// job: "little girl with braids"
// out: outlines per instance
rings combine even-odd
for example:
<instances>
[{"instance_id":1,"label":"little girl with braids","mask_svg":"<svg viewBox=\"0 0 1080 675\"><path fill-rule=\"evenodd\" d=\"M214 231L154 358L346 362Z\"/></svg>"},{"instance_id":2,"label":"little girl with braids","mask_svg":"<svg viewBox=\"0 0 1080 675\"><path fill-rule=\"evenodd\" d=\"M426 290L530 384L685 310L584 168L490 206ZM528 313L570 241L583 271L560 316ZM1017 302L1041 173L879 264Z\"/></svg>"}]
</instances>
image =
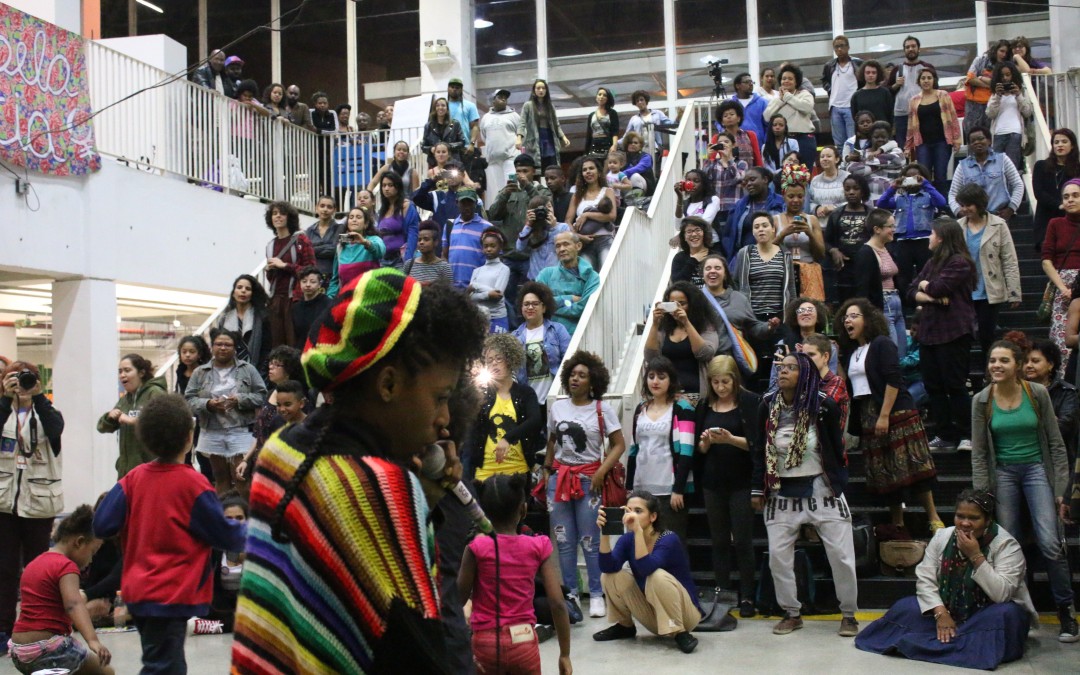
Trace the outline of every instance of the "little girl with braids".
<instances>
[{"instance_id":1,"label":"little girl with braids","mask_svg":"<svg viewBox=\"0 0 1080 675\"><path fill-rule=\"evenodd\" d=\"M552 557L551 538L518 534L518 527L526 512L526 475L495 474L482 483L479 500L482 508L492 522L495 532L490 536L477 536L466 548L458 578L458 588L461 601L473 600L471 620L473 656L479 672L540 675L541 667L538 641L534 628L537 618L534 610L535 576L540 572L547 597L558 598L562 595L560 575L557 559ZM569 615L565 603L553 601L550 605L560 646L559 674L571 674Z\"/></svg>"}]
</instances>

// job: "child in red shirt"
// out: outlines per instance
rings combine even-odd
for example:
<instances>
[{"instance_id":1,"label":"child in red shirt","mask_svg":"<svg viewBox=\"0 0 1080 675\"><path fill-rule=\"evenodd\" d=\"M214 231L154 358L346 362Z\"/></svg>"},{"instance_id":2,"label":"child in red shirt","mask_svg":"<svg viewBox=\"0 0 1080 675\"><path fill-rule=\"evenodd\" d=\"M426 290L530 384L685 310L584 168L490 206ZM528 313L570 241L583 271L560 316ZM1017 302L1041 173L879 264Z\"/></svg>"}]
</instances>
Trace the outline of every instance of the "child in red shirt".
<instances>
[{"instance_id":1,"label":"child in red shirt","mask_svg":"<svg viewBox=\"0 0 1080 675\"><path fill-rule=\"evenodd\" d=\"M81 505L58 526L55 545L26 565L21 578L21 609L8 645L15 668L26 675L48 669L63 669L83 675L103 674L112 675L113 669L108 666L111 656L108 650L98 639L80 589L80 570L88 566L103 542L93 535L93 511L89 505ZM86 647L71 636L73 624L87 642Z\"/></svg>"},{"instance_id":2,"label":"child in red shirt","mask_svg":"<svg viewBox=\"0 0 1080 675\"><path fill-rule=\"evenodd\" d=\"M144 446L158 458L129 472L104 498L94 518L94 532L103 539L120 534L123 563L121 592L141 637L144 672L186 672L184 646L188 618L207 615L210 607L213 587L213 548L234 552L243 550L246 526L226 519L220 502L207 478L182 460L193 444L194 424L191 411L183 397L171 394L154 398L141 409L135 431Z\"/></svg>"}]
</instances>

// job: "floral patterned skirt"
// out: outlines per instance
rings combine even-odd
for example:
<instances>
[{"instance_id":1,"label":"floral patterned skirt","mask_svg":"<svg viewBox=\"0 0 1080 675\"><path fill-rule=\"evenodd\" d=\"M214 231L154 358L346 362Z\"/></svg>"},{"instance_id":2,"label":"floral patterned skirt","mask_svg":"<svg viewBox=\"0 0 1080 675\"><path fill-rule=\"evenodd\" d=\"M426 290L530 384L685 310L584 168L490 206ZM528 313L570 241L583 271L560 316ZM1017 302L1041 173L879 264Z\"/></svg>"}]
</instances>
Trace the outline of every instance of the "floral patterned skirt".
<instances>
[{"instance_id":1,"label":"floral patterned skirt","mask_svg":"<svg viewBox=\"0 0 1080 675\"><path fill-rule=\"evenodd\" d=\"M1049 333L1050 338L1058 348L1061 354L1061 364L1058 375L1063 376L1069 359L1071 350L1065 344L1065 329L1067 321L1068 307L1071 301L1065 299L1059 291L1055 296L1052 306L1051 323ZM1080 270L1070 269L1058 270L1059 275L1066 287L1071 288Z\"/></svg>"}]
</instances>

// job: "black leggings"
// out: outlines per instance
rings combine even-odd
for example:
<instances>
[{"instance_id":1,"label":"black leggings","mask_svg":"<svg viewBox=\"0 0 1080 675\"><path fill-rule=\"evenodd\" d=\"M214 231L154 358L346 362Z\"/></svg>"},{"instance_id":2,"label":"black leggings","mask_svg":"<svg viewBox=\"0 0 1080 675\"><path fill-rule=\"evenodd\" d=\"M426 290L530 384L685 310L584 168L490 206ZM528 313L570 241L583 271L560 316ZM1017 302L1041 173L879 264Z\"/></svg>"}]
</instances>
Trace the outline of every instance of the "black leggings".
<instances>
[{"instance_id":1,"label":"black leggings","mask_svg":"<svg viewBox=\"0 0 1080 675\"><path fill-rule=\"evenodd\" d=\"M739 573L739 584L740 600L752 599L754 595L754 570L753 527L754 519L749 488L732 490L723 488L716 490L705 488L703 494L707 518L712 540L712 555L715 585L726 589L730 581L732 537L734 540L735 555Z\"/></svg>"},{"instance_id":2,"label":"black leggings","mask_svg":"<svg viewBox=\"0 0 1080 675\"><path fill-rule=\"evenodd\" d=\"M920 369L925 387L930 397L930 412L936 424L936 434L942 439L953 443L970 438L971 405L966 385L970 367L970 348L973 337L969 334L943 344L920 345Z\"/></svg>"}]
</instances>

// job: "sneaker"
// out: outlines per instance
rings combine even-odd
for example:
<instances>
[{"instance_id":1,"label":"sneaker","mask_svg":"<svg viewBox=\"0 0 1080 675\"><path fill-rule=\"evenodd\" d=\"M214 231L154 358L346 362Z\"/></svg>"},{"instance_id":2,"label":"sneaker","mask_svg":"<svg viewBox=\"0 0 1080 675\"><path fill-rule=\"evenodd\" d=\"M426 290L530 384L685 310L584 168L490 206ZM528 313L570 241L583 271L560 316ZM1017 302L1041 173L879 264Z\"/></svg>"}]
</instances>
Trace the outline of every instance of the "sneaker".
<instances>
[{"instance_id":1,"label":"sneaker","mask_svg":"<svg viewBox=\"0 0 1080 675\"><path fill-rule=\"evenodd\" d=\"M188 620L188 631L190 635L200 635L223 634L223 621L193 618Z\"/></svg>"},{"instance_id":2,"label":"sneaker","mask_svg":"<svg viewBox=\"0 0 1080 675\"><path fill-rule=\"evenodd\" d=\"M540 624L536 624L534 628L538 643L543 643L556 635L554 627L550 625Z\"/></svg>"},{"instance_id":3,"label":"sneaker","mask_svg":"<svg viewBox=\"0 0 1080 675\"><path fill-rule=\"evenodd\" d=\"M1059 642L1068 643L1077 642L1080 638L1080 629L1076 620L1073 614L1072 607L1068 605L1064 605L1058 608L1058 616L1060 624Z\"/></svg>"},{"instance_id":4,"label":"sneaker","mask_svg":"<svg viewBox=\"0 0 1080 675\"><path fill-rule=\"evenodd\" d=\"M935 436L928 444L928 447L932 450L950 450L955 448L956 446L952 443L943 439L939 436Z\"/></svg>"},{"instance_id":5,"label":"sneaker","mask_svg":"<svg viewBox=\"0 0 1080 675\"><path fill-rule=\"evenodd\" d=\"M575 624L581 622L583 619L583 615L577 596L571 592L566 595L566 602L571 624Z\"/></svg>"},{"instance_id":6,"label":"sneaker","mask_svg":"<svg viewBox=\"0 0 1080 675\"><path fill-rule=\"evenodd\" d=\"M843 617L837 634L842 637L853 637L858 634L859 628L857 620L853 617Z\"/></svg>"},{"instance_id":7,"label":"sneaker","mask_svg":"<svg viewBox=\"0 0 1080 675\"><path fill-rule=\"evenodd\" d=\"M972 452L972 444L970 439L962 439L957 446L957 451L962 452Z\"/></svg>"},{"instance_id":8,"label":"sneaker","mask_svg":"<svg viewBox=\"0 0 1080 675\"><path fill-rule=\"evenodd\" d=\"M790 617L792 616L787 616L775 625L772 632L777 635L787 635L803 627L803 621L800 616Z\"/></svg>"},{"instance_id":9,"label":"sneaker","mask_svg":"<svg viewBox=\"0 0 1080 675\"><path fill-rule=\"evenodd\" d=\"M698 640L689 632L684 631L679 633L674 636L675 641L679 649L686 654L692 653L698 644Z\"/></svg>"},{"instance_id":10,"label":"sneaker","mask_svg":"<svg viewBox=\"0 0 1080 675\"><path fill-rule=\"evenodd\" d=\"M625 639L630 639L636 637L636 626L624 626L620 624L614 624L608 628L595 633L593 636L594 641L602 642Z\"/></svg>"},{"instance_id":11,"label":"sneaker","mask_svg":"<svg viewBox=\"0 0 1080 675\"><path fill-rule=\"evenodd\" d=\"M590 597L589 608L590 606L589 613L590 617L597 618L601 618L606 616L606 607L604 598L601 596Z\"/></svg>"},{"instance_id":12,"label":"sneaker","mask_svg":"<svg viewBox=\"0 0 1080 675\"><path fill-rule=\"evenodd\" d=\"M739 616L742 618L751 618L756 616L756 610L752 601L745 599L739 603Z\"/></svg>"}]
</instances>

